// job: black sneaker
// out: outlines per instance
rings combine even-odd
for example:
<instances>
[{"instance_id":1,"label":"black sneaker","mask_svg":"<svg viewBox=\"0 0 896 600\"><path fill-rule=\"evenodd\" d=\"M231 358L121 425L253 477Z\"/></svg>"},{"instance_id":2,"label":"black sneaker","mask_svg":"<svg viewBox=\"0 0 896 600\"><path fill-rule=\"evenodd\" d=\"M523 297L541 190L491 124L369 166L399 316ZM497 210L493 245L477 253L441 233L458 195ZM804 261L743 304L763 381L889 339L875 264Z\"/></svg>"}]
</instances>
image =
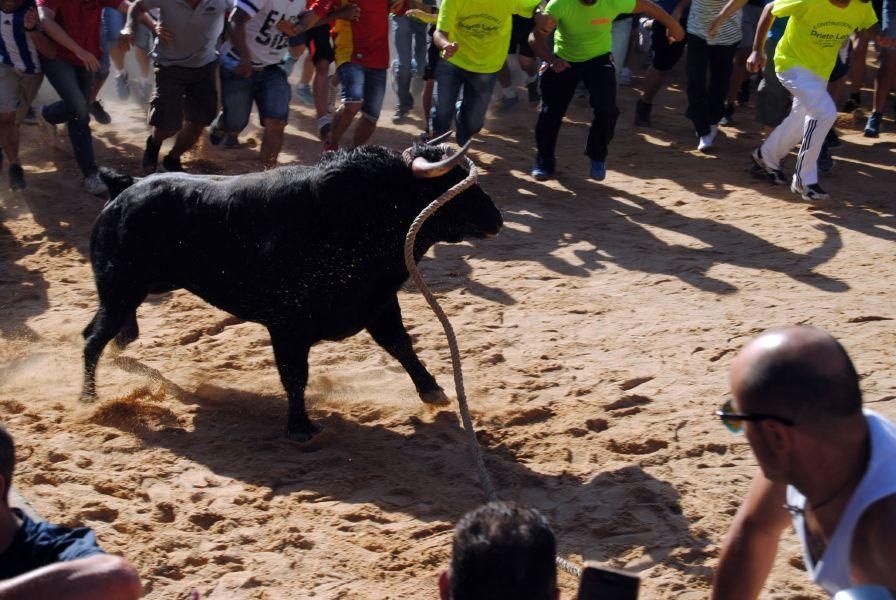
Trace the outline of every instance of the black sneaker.
<instances>
[{"instance_id":1,"label":"black sneaker","mask_svg":"<svg viewBox=\"0 0 896 600\"><path fill-rule=\"evenodd\" d=\"M854 111L860 107L861 103L861 96L860 92L856 92L851 94L843 106L841 112L849 113Z\"/></svg>"},{"instance_id":2,"label":"black sneaker","mask_svg":"<svg viewBox=\"0 0 896 600\"><path fill-rule=\"evenodd\" d=\"M406 116L410 113L411 109L412 108L397 106L395 112L392 117L393 123L398 123L404 120Z\"/></svg>"},{"instance_id":3,"label":"black sneaker","mask_svg":"<svg viewBox=\"0 0 896 600\"><path fill-rule=\"evenodd\" d=\"M528 95L528 99L530 103L533 107L537 106L540 102L541 98L538 79L526 84Z\"/></svg>"},{"instance_id":4,"label":"black sneaker","mask_svg":"<svg viewBox=\"0 0 896 600\"><path fill-rule=\"evenodd\" d=\"M817 161L817 167L820 173L829 173L833 168L835 163L826 143L822 148Z\"/></svg>"},{"instance_id":5,"label":"black sneaker","mask_svg":"<svg viewBox=\"0 0 896 600\"><path fill-rule=\"evenodd\" d=\"M726 103L723 111L723 115L718 124L724 126L729 126L734 124L733 116L735 111L735 105L732 103Z\"/></svg>"},{"instance_id":6,"label":"black sneaker","mask_svg":"<svg viewBox=\"0 0 896 600\"><path fill-rule=\"evenodd\" d=\"M21 166L17 164L11 164L8 171L9 179L9 189L12 191L16 191L23 190L27 187L24 175L24 172Z\"/></svg>"},{"instance_id":7,"label":"black sneaker","mask_svg":"<svg viewBox=\"0 0 896 600\"><path fill-rule=\"evenodd\" d=\"M180 159L169 154L163 159L162 164L163 169L167 172L182 172L183 168Z\"/></svg>"},{"instance_id":8,"label":"black sneaker","mask_svg":"<svg viewBox=\"0 0 896 600\"><path fill-rule=\"evenodd\" d=\"M142 159L142 167L145 174L151 174L156 172L158 165L159 152L162 144L155 145L152 135L149 135L146 141L144 153Z\"/></svg>"},{"instance_id":9,"label":"black sneaker","mask_svg":"<svg viewBox=\"0 0 896 600\"><path fill-rule=\"evenodd\" d=\"M804 200L815 201L826 200L830 198L830 195L821 188L821 186L817 183L802 187L798 187L794 181L791 187L791 191L800 195Z\"/></svg>"},{"instance_id":10,"label":"black sneaker","mask_svg":"<svg viewBox=\"0 0 896 600\"><path fill-rule=\"evenodd\" d=\"M112 119L99 100L94 100L88 107L90 115L99 123L106 125L111 123Z\"/></svg>"},{"instance_id":11,"label":"black sneaker","mask_svg":"<svg viewBox=\"0 0 896 600\"><path fill-rule=\"evenodd\" d=\"M752 159L756 166L760 168L774 185L785 185L788 181L782 170L778 168L774 168L766 164L761 152L761 147L756 147L751 154Z\"/></svg>"},{"instance_id":12,"label":"black sneaker","mask_svg":"<svg viewBox=\"0 0 896 600\"><path fill-rule=\"evenodd\" d=\"M879 112L873 112L869 117L863 133L864 137L873 138L877 138L879 137L883 114Z\"/></svg>"},{"instance_id":13,"label":"black sneaker","mask_svg":"<svg viewBox=\"0 0 896 600\"><path fill-rule=\"evenodd\" d=\"M319 139L322 141L326 141L329 137L330 133L332 129L332 125L331 122L327 122L320 126L319 131Z\"/></svg>"},{"instance_id":14,"label":"black sneaker","mask_svg":"<svg viewBox=\"0 0 896 600\"><path fill-rule=\"evenodd\" d=\"M832 149L841 147L843 144L835 128L832 127L829 131L825 139L827 146Z\"/></svg>"},{"instance_id":15,"label":"black sneaker","mask_svg":"<svg viewBox=\"0 0 896 600\"><path fill-rule=\"evenodd\" d=\"M742 105L748 104L750 98L751 92L751 80L748 76L742 83L738 91L737 96L737 102Z\"/></svg>"},{"instance_id":16,"label":"black sneaker","mask_svg":"<svg viewBox=\"0 0 896 600\"><path fill-rule=\"evenodd\" d=\"M652 104L647 103L640 99L636 103L635 119L634 124L640 127L651 127L651 114Z\"/></svg>"}]
</instances>

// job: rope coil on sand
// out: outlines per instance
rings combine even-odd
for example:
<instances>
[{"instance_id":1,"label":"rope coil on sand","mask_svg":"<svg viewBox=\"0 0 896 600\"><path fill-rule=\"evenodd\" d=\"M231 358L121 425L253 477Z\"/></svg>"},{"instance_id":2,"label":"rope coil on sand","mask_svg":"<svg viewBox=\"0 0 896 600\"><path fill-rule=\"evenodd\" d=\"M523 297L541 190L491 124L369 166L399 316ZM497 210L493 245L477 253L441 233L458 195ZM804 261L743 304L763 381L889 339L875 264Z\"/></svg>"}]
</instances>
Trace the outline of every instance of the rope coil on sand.
<instances>
[{"instance_id":1,"label":"rope coil on sand","mask_svg":"<svg viewBox=\"0 0 896 600\"><path fill-rule=\"evenodd\" d=\"M464 157L469 172L466 178L452 187L426 207L413 222L406 237L404 251L405 263L411 278L435 314L442 326L449 344L453 375L459 409L473 459L482 486L487 498L491 502L499 501L492 479L485 465L480 445L476 436L466 397L460 356L456 336L450 321L420 274L413 256L413 250L417 234L427 220L439 209L478 181L477 166L468 158ZM557 567L578 579L581 575L581 569L558 555L556 559Z\"/></svg>"}]
</instances>

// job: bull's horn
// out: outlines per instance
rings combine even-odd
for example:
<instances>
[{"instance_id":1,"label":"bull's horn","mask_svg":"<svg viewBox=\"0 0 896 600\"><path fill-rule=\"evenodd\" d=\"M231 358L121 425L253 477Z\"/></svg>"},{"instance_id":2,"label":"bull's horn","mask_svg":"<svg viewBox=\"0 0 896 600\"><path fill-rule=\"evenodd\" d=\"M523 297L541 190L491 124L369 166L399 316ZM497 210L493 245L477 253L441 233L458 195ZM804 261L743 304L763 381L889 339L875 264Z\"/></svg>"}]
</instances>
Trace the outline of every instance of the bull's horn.
<instances>
[{"instance_id":1,"label":"bull's horn","mask_svg":"<svg viewBox=\"0 0 896 600\"><path fill-rule=\"evenodd\" d=\"M472 140L469 140L458 152L438 162L433 163L422 157L418 157L414 159L411 165L412 171L415 177L420 178L435 178L440 177L446 174L459 164L470 147Z\"/></svg>"},{"instance_id":2,"label":"bull's horn","mask_svg":"<svg viewBox=\"0 0 896 600\"><path fill-rule=\"evenodd\" d=\"M442 134L437 137L432 139L425 142L426 145L430 145L432 146L437 145L449 139L453 132L449 129L448 131Z\"/></svg>"}]
</instances>

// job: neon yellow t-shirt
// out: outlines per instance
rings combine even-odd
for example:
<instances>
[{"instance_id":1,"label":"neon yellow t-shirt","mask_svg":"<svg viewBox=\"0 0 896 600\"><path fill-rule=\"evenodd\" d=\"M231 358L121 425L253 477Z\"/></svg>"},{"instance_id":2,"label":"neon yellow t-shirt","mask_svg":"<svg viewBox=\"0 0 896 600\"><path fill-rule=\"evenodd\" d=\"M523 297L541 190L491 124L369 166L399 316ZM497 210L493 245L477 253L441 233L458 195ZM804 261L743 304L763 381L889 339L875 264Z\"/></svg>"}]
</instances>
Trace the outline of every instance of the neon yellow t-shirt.
<instances>
[{"instance_id":1,"label":"neon yellow t-shirt","mask_svg":"<svg viewBox=\"0 0 896 600\"><path fill-rule=\"evenodd\" d=\"M782 72L797 66L810 70L827 80L833 70L838 50L853 31L868 29L876 23L877 19L871 3L853 0L845 7L839 7L826 0L774 0L772 12L776 17L790 17L784 34L776 49L774 58L776 71Z\"/></svg>"},{"instance_id":2,"label":"neon yellow t-shirt","mask_svg":"<svg viewBox=\"0 0 896 600\"><path fill-rule=\"evenodd\" d=\"M440 8L437 29L447 33L450 40L458 44L458 51L448 61L457 67L476 73L495 73L501 69L508 54L512 25L512 14L530 17L540 0L443 0Z\"/></svg>"},{"instance_id":3,"label":"neon yellow t-shirt","mask_svg":"<svg viewBox=\"0 0 896 600\"><path fill-rule=\"evenodd\" d=\"M620 14L633 12L636 0L598 0L592 5L586 5L580 0L550 0L544 11L557 22L554 44L554 51L557 56L569 62L583 62L612 51L612 36L611 32L613 20Z\"/></svg>"}]
</instances>

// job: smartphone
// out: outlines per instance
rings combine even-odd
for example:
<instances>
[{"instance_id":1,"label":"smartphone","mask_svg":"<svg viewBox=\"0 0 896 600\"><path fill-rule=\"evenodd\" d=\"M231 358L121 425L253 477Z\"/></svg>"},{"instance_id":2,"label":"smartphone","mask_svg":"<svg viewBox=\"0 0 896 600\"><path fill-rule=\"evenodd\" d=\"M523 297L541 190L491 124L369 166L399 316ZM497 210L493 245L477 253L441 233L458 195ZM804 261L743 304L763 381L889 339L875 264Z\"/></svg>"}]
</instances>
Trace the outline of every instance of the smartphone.
<instances>
[{"instance_id":1,"label":"smartphone","mask_svg":"<svg viewBox=\"0 0 896 600\"><path fill-rule=\"evenodd\" d=\"M578 593L577 600L636 600L638 596L640 580L637 576L620 571L601 567L593 563L587 563L582 573Z\"/></svg>"}]
</instances>

